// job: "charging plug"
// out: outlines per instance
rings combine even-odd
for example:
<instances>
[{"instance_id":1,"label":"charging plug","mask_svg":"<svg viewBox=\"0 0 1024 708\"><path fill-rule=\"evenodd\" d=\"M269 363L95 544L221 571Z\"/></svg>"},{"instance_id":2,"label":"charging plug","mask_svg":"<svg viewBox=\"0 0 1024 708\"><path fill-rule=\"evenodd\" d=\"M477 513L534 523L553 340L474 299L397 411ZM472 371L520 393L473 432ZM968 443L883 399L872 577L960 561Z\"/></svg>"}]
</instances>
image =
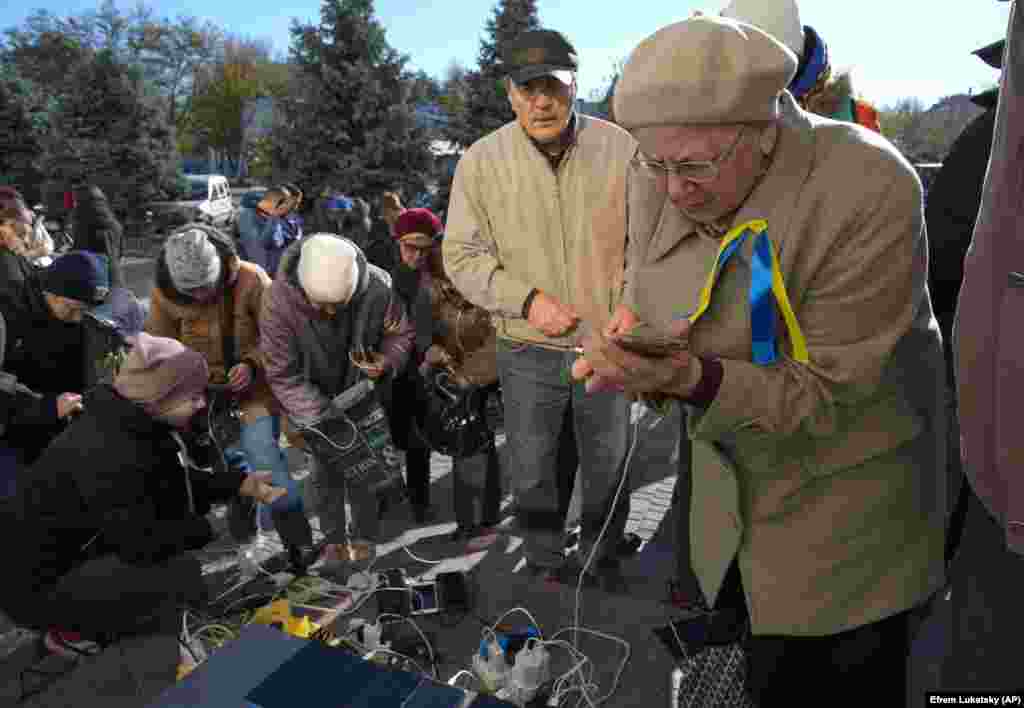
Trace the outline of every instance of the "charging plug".
<instances>
[{"instance_id":1,"label":"charging plug","mask_svg":"<svg viewBox=\"0 0 1024 708\"><path fill-rule=\"evenodd\" d=\"M253 548L240 548L238 552L238 566L240 571L241 577L251 581L260 574L260 565Z\"/></svg>"},{"instance_id":2,"label":"charging plug","mask_svg":"<svg viewBox=\"0 0 1024 708\"><path fill-rule=\"evenodd\" d=\"M365 624L363 627L363 644L367 649L374 650L384 646L380 641L383 630L379 621L373 624Z\"/></svg>"},{"instance_id":3,"label":"charging plug","mask_svg":"<svg viewBox=\"0 0 1024 708\"><path fill-rule=\"evenodd\" d=\"M532 702L541 686L550 681L550 654L543 646L531 643L517 653L514 666L511 670L509 677L510 683L518 688L520 692L519 696L524 703Z\"/></svg>"},{"instance_id":4,"label":"charging plug","mask_svg":"<svg viewBox=\"0 0 1024 708\"><path fill-rule=\"evenodd\" d=\"M359 592L370 590L373 584L373 580L369 574L361 571L353 573L350 575L346 584L349 589Z\"/></svg>"}]
</instances>

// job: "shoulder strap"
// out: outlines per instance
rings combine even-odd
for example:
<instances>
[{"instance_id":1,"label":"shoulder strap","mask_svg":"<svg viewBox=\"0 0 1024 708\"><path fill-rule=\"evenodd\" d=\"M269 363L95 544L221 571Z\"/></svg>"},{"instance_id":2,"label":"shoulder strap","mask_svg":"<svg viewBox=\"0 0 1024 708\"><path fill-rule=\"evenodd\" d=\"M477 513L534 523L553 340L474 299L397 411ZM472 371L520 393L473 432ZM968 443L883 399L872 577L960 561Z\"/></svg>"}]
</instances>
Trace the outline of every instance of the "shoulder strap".
<instances>
[{"instance_id":1,"label":"shoulder strap","mask_svg":"<svg viewBox=\"0 0 1024 708\"><path fill-rule=\"evenodd\" d=\"M237 358L235 330L235 299L237 292L237 280L234 285L229 286L222 304L222 317L221 321L222 347L226 371L230 371L237 363Z\"/></svg>"}]
</instances>

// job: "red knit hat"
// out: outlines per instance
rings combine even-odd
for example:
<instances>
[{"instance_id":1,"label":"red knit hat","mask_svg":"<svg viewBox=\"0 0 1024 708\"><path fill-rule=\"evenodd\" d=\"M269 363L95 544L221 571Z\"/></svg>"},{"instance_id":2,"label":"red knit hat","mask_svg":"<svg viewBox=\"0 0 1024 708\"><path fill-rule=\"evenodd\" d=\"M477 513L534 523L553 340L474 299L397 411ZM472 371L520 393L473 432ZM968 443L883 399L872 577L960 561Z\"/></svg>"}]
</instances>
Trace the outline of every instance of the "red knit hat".
<instances>
[{"instance_id":1,"label":"red knit hat","mask_svg":"<svg viewBox=\"0 0 1024 708\"><path fill-rule=\"evenodd\" d=\"M440 219L428 209L424 208L406 209L399 214L393 229L394 238L400 241L426 247L434 244L436 236L442 231L442 225Z\"/></svg>"}]
</instances>

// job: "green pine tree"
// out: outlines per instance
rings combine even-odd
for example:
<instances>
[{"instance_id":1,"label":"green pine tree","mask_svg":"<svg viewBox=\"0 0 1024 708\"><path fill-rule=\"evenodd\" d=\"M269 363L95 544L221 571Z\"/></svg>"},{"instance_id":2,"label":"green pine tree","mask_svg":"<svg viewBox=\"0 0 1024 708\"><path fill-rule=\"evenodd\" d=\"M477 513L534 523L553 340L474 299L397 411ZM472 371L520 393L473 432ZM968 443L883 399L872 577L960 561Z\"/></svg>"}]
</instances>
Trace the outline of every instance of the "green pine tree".
<instances>
[{"instance_id":1,"label":"green pine tree","mask_svg":"<svg viewBox=\"0 0 1024 708\"><path fill-rule=\"evenodd\" d=\"M467 147L482 137L497 129L514 118L505 88L504 79L506 75L501 63L502 50L506 43L525 31L541 29L535 0L499 0L485 28L486 33L481 42L476 69L467 73L463 87L465 94L460 101L451 103L450 123L445 135L448 139L462 147Z\"/></svg>"},{"instance_id":2,"label":"green pine tree","mask_svg":"<svg viewBox=\"0 0 1024 708\"><path fill-rule=\"evenodd\" d=\"M58 98L53 124L53 133L44 167L48 177L63 189L80 182L96 184L103 188L115 209L123 213L146 201L163 196L173 189L177 159L174 130L167 121L166 112L151 99L139 93L135 72L115 60L111 53L102 51L76 70L66 91Z\"/></svg>"},{"instance_id":3,"label":"green pine tree","mask_svg":"<svg viewBox=\"0 0 1024 708\"><path fill-rule=\"evenodd\" d=\"M319 25L293 23L291 57L297 69L290 93L277 102L271 153L277 178L292 180L306 188L307 194L316 194L329 185L374 202L381 191L396 189L410 195L422 192L429 176L431 158L428 132L414 121L413 76L404 69L407 59L388 45L383 28L375 18L373 0L323 0Z\"/></svg>"},{"instance_id":4,"label":"green pine tree","mask_svg":"<svg viewBox=\"0 0 1024 708\"><path fill-rule=\"evenodd\" d=\"M30 202L41 201L43 177L42 167L46 140L50 131L50 119L51 103L46 94L33 82L18 75L12 71L5 71L0 77L0 184L17 186Z\"/></svg>"}]
</instances>

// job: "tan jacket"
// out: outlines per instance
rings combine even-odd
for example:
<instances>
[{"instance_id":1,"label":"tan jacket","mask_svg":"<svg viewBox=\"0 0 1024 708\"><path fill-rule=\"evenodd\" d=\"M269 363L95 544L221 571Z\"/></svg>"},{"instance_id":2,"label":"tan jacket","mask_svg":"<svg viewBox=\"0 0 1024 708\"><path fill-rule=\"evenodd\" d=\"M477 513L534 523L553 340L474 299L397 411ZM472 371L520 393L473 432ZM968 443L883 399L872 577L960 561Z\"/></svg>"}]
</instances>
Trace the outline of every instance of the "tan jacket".
<instances>
[{"instance_id":1,"label":"tan jacket","mask_svg":"<svg viewBox=\"0 0 1024 708\"><path fill-rule=\"evenodd\" d=\"M254 364L254 382L240 400L244 424L275 412L277 407L265 377L263 359L260 349L259 317L264 293L271 285L271 280L264 270L256 264L235 259L237 279L227 292L234 297L234 326L236 355L239 362L247 361ZM176 339L204 355L209 364L211 382L225 382L227 377L223 347L223 323L226 316L226 296L211 304L197 305L186 305L175 302L158 286L152 290L150 312L144 330L153 335Z\"/></svg>"},{"instance_id":2,"label":"tan jacket","mask_svg":"<svg viewBox=\"0 0 1024 708\"><path fill-rule=\"evenodd\" d=\"M718 395L707 410L695 410L690 420L693 453L692 555L706 597L712 601L737 550L755 633L824 636L868 623L918 604L940 585L943 576L945 401L941 349L925 286L927 259L920 184L912 168L885 139L862 128L806 114L785 94L779 139L771 167L732 222L766 219L771 240L779 248L785 284L809 348L809 367L785 357L768 368L752 363L749 305L750 242L737 254L722 275L708 311L691 330L691 350L723 360L724 375ZM630 180L630 236L625 300L647 321L662 325L693 310L719 242L695 234L691 224L648 179ZM783 337L782 352L792 352Z\"/></svg>"},{"instance_id":3,"label":"tan jacket","mask_svg":"<svg viewBox=\"0 0 1024 708\"><path fill-rule=\"evenodd\" d=\"M465 297L495 314L497 336L558 347L572 346L575 337L548 338L521 318L523 303L534 287L578 308L588 325L602 327L619 300L625 237L624 185L626 168L636 148L632 137L616 125L586 116L577 116L575 140L556 171L517 123L510 123L473 144L459 161L452 188L443 247L446 272Z\"/></svg>"}]
</instances>

